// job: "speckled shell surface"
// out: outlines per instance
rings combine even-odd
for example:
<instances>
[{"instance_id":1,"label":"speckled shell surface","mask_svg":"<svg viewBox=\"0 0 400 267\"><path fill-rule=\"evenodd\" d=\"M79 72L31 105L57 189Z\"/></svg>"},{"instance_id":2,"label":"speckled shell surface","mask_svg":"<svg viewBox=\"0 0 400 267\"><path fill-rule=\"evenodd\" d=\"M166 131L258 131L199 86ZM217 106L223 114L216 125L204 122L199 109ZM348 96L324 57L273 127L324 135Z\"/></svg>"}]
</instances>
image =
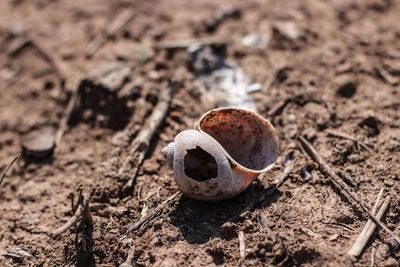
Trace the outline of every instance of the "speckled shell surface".
<instances>
[{"instance_id":1,"label":"speckled shell surface","mask_svg":"<svg viewBox=\"0 0 400 267\"><path fill-rule=\"evenodd\" d=\"M201 132L210 136L216 140L225 150L228 157L243 168L253 171L263 172L271 168L277 160L279 147L279 140L275 129L271 123L256 113L251 111L235 108L221 108L212 110L204 114L199 121L198 128Z\"/></svg>"},{"instance_id":2,"label":"speckled shell surface","mask_svg":"<svg viewBox=\"0 0 400 267\"><path fill-rule=\"evenodd\" d=\"M271 168L277 159L279 147L279 141L274 128L271 123L256 113L238 108L221 108L209 111L201 117L196 130L187 130L180 133L176 136L175 140L162 150L169 164L173 168L175 180L180 190L186 195L197 200L218 201L234 197L246 189L251 182L261 173Z\"/></svg>"}]
</instances>

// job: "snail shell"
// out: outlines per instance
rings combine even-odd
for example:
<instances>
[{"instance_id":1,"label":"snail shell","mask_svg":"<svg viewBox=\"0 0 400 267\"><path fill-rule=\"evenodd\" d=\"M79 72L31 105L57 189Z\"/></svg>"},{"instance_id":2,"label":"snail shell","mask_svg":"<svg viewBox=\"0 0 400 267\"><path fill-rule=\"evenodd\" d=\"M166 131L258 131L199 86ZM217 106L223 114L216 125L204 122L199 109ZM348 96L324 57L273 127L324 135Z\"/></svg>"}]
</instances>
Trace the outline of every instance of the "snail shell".
<instances>
[{"instance_id":1,"label":"snail shell","mask_svg":"<svg viewBox=\"0 0 400 267\"><path fill-rule=\"evenodd\" d=\"M166 158L169 166L173 169L175 180L180 190L186 195L197 200L218 201L234 197L246 189L249 185L259 174L272 168L278 157L279 141L275 129L271 123L256 113L251 111L235 108L220 108L209 111L201 117L195 130L187 130L180 133L176 136L174 141L164 148L162 152Z\"/></svg>"}]
</instances>

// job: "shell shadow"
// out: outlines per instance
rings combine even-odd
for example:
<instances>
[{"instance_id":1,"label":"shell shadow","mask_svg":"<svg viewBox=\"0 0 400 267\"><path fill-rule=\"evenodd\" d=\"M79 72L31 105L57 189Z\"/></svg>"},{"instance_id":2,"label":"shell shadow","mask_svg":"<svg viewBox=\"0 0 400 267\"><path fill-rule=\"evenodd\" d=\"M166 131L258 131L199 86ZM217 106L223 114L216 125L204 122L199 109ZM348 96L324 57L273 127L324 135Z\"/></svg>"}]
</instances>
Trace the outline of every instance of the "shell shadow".
<instances>
[{"instance_id":1,"label":"shell shadow","mask_svg":"<svg viewBox=\"0 0 400 267\"><path fill-rule=\"evenodd\" d=\"M232 199L212 203L194 200L185 196L181 197L177 206L169 215L171 224L177 227L186 241L190 244L205 244L213 238L221 238L225 240L230 240L237 237L237 233L235 224L243 222L246 218L241 215L243 211L249 204L257 199L261 195L271 188L265 187L257 180L250 187L238 196ZM282 193L277 189L274 194L261 206L266 208L278 200ZM222 229L222 225L228 222L233 223L233 228L229 229ZM252 210L260 206L258 203Z\"/></svg>"}]
</instances>

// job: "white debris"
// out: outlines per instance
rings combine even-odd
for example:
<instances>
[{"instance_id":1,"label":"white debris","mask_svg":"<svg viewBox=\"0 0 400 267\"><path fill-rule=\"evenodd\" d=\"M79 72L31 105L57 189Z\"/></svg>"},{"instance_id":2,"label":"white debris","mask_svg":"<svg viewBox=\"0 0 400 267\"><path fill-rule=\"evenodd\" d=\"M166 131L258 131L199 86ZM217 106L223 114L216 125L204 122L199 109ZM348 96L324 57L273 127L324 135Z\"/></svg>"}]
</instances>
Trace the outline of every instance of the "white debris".
<instances>
[{"instance_id":1,"label":"white debris","mask_svg":"<svg viewBox=\"0 0 400 267\"><path fill-rule=\"evenodd\" d=\"M256 111L256 107L254 101L248 93L256 91L260 89L262 85L256 84L251 84L248 78L242 70L242 69L235 64L226 60L223 56L213 51L209 48L204 48L192 49L188 49L188 62L189 66L196 75L196 83L203 93L220 107L235 107L247 109L252 111Z\"/></svg>"},{"instance_id":2,"label":"white debris","mask_svg":"<svg viewBox=\"0 0 400 267\"><path fill-rule=\"evenodd\" d=\"M265 49L267 46L270 40L271 39L267 36L256 33L251 33L246 35L241 39L241 43L243 46L254 47L261 49Z\"/></svg>"},{"instance_id":3,"label":"white debris","mask_svg":"<svg viewBox=\"0 0 400 267\"><path fill-rule=\"evenodd\" d=\"M0 254L3 256L7 256L17 258L26 257L24 258L29 258L33 257L32 254L25 250L21 248L15 247L13 248L12 248L8 251L4 253Z\"/></svg>"}]
</instances>

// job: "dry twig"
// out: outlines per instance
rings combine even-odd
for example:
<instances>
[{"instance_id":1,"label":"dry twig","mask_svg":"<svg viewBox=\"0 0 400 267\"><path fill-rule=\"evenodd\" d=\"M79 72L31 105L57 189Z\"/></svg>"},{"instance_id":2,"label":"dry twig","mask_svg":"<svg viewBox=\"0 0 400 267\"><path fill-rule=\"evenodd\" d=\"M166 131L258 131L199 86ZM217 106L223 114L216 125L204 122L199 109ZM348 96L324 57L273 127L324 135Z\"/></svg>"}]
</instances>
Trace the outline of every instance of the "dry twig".
<instances>
[{"instance_id":1,"label":"dry twig","mask_svg":"<svg viewBox=\"0 0 400 267\"><path fill-rule=\"evenodd\" d=\"M46 47L41 44L36 40L31 39L31 42L32 46L36 48L39 53L45 60L48 64L52 66L55 71L58 75L60 79L64 81L66 80L65 67L60 59L51 51Z\"/></svg>"},{"instance_id":2,"label":"dry twig","mask_svg":"<svg viewBox=\"0 0 400 267\"><path fill-rule=\"evenodd\" d=\"M58 130L56 134L56 139L55 143L56 145L56 149L59 151L61 143L64 133L65 132L67 128L67 124L73 110L78 98L78 89L77 89L73 91L63 115L62 119L60 121Z\"/></svg>"},{"instance_id":3,"label":"dry twig","mask_svg":"<svg viewBox=\"0 0 400 267\"><path fill-rule=\"evenodd\" d=\"M395 85L399 82L398 80L394 80L391 76L385 69L378 67L373 67L374 70L377 76L381 78L384 81L390 85Z\"/></svg>"},{"instance_id":4,"label":"dry twig","mask_svg":"<svg viewBox=\"0 0 400 267\"><path fill-rule=\"evenodd\" d=\"M397 164L397 162L393 162L391 165L383 170L376 173L374 174L376 175L380 175L391 169L391 168Z\"/></svg>"},{"instance_id":5,"label":"dry twig","mask_svg":"<svg viewBox=\"0 0 400 267\"><path fill-rule=\"evenodd\" d=\"M289 98L282 100L277 103L267 112L267 116L270 117L272 117L278 115L283 109L287 104L291 102L291 99Z\"/></svg>"},{"instance_id":6,"label":"dry twig","mask_svg":"<svg viewBox=\"0 0 400 267\"><path fill-rule=\"evenodd\" d=\"M273 235L273 231L271 229L268 225L267 220L264 214L260 214L260 222L262 226L266 229L268 233Z\"/></svg>"},{"instance_id":7,"label":"dry twig","mask_svg":"<svg viewBox=\"0 0 400 267\"><path fill-rule=\"evenodd\" d=\"M242 214L250 210L257 204L262 202L273 194L286 180L291 173L293 169L294 164L293 163L289 163L289 165L285 167L283 171L268 188L256 199L252 201L244 208L240 214Z\"/></svg>"},{"instance_id":8,"label":"dry twig","mask_svg":"<svg viewBox=\"0 0 400 267\"><path fill-rule=\"evenodd\" d=\"M8 47L7 51L8 55L14 57L18 55L23 49L31 45L32 44L32 40L26 36L20 36L11 42L11 43Z\"/></svg>"},{"instance_id":9,"label":"dry twig","mask_svg":"<svg viewBox=\"0 0 400 267\"><path fill-rule=\"evenodd\" d=\"M245 244L244 235L243 231L240 231L238 235L239 243L240 257L243 258L245 257Z\"/></svg>"},{"instance_id":10,"label":"dry twig","mask_svg":"<svg viewBox=\"0 0 400 267\"><path fill-rule=\"evenodd\" d=\"M153 210L148 213L135 223L129 228L128 233L132 232L138 229L143 225L149 221L154 218L166 207L173 202L173 201L176 197L180 195L180 192L176 192L176 193L167 199L163 202L157 207Z\"/></svg>"},{"instance_id":11,"label":"dry twig","mask_svg":"<svg viewBox=\"0 0 400 267\"><path fill-rule=\"evenodd\" d=\"M75 214L75 212L77 208L77 206L75 206L74 196L74 192L72 192L70 193L71 205L71 214ZM74 224L74 228L75 232L77 232L77 228L76 224ZM79 204L79 202L76 203Z\"/></svg>"},{"instance_id":12,"label":"dry twig","mask_svg":"<svg viewBox=\"0 0 400 267\"><path fill-rule=\"evenodd\" d=\"M87 225L93 225L93 219L91 215L90 208L91 197L88 197L84 203L84 206L82 215L83 219Z\"/></svg>"},{"instance_id":13,"label":"dry twig","mask_svg":"<svg viewBox=\"0 0 400 267\"><path fill-rule=\"evenodd\" d=\"M135 247L136 246L132 245L128 252L128 255L124 263L120 264L119 267L133 267L133 260L135 252Z\"/></svg>"},{"instance_id":14,"label":"dry twig","mask_svg":"<svg viewBox=\"0 0 400 267\"><path fill-rule=\"evenodd\" d=\"M103 46L107 41L132 20L136 14L136 11L131 8L130 8L123 10L114 20L105 31L97 35L97 37L92 40L87 46L85 50L85 54L87 58L91 58L96 52L99 48Z\"/></svg>"},{"instance_id":15,"label":"dry twig","mask_svg":"<svg viewBox=\"0 0 400 267\"><path fill-rule=\"evenodd\" d=\"M374 267L375 263L375 258L376 248L373 248L371 254L371 260L370 267Z\"/></svg>"},{"instance_id":16,"label":"dry twig","mask_svg":"<svg viewBox=\"0 0 400 267\"><path fill-rule=\"evenodd\" d=\"M273 242L274 241L277 240L277 236L275 234L271 229L268 224L267 220L264 214L260 214L260 223L267 231L272 237Z\"/></svg>"},{"instance_id":17,"label":"dry twig","mask_svg":"<svg viewBox=\"0 0 400 267\"><path fill-rule=\"evenodd\" d=\"M362 231L352 246L347 253L348 256L353 260L360 255L365 246L372 235L376 227L376 225L369 219L365 225ZM390 199L390 197L386 198L379 211L376 215L380 220L389 203ZM375 214L380 202L383 192L383 188L382 188L379 193L376 200L375 204L372 210L371 209L372 214Z\"/></svg>"},{"instance_id":18,"label":"dry twig","mask_svg":"<svg viewBox=\"0 0 400 267\"><path fill-rule=\"evenodd\" d=\"M51 235L55 238L59 236L66 231L77 222L77 221L82 214L82 211L83 213L86 202L84 201L79 204L78 203L78 208L77 208L75 213L74 214L66 224L65 222L65 224L54 231L53 231Z\"/></svg>"},{"instance_id":19,"label":"dry twig","mask_svg":"<svg viewBox=\"0 0 400 267\"><path fill-rule=\"evenodd\" d=\"M357 147L360 146L367 150L367 151L371 152L371 150L368 146L354 138L344 133L340 132L338 132L330 130L326 130L326 132L330 135L335 137L342 138L353 141L357 146Z\"/></svg>"},{"instance_id":20,"label":"dry twig","mask_svg":"<svg viewBox=\"0 0 400 267\"><path fill-rule=\"evenodd\" d=\"M138 199L139 197L138 201L141 202L145 202L153 196L153 195L158 194L161 189L161 186L159 187L153 192L148 194L147 197L146 197L142 199L140 199L140 195L138 193Z\"/></svg>"},{"instance_id":21,"label":"dry twig","mask_svg":"<svg viewBox=\"0 0 400 267\"><path fill-rule=\"evenodd\" d=\"M350 197L352 199L368 214L373 222L377 224L385 230L392 238L396 240L396 242L400 244L400 238L395 234L380 221L377 217L373 215L370 211L362 202L359 198L348 186L331 168L327 165L317 153L310 143L300 136L299 139L303 145L306 151L314 161L316 161L319 165L321 170L332 182L334 184L340 189L344 190Z\"/></svg>"},{"instance_id":22,"label":"dry twig","mask_svg":"<svg viewBox=\"0 0 400 267\"><path fill-rule=\"evenodd\" d=\"M82 184L79 184L76 190L77 192L78 190L78 201L76 205L72 205L72 213L74 214L67 223L57 229L51 233L51 236L55 238L59 236L66 231L71 227L76 225L77 220L82 216L84 223L89 225L93 225L93 220L90 211L90 204L92 196L89 197L85 199L85 198L82 193Z\"/></svg>"},{"instance_id":23,"label":"dry twig","mask_svg":"<svg viewBox=\"0 0 400 267\"><path fill-rule=\"evenodd\" d=\"M19 54L23 49L30 46L36 49L38 53L54 70L62 81L66 79L65 73L64 66L61 60L57 57L46 47L41 44L36 40L28 36L21 36L15 40L9 48L8 53L11 56L15 56Z\"/></svg>"},{"instance_id":24,"label":"dry twig","mask_svg":"<svg viewBox=\"0 0 400 267\"><path fill-rule=\"evenodd\" d=\"M170 106L172 100L173 90L173 86L169 86L164 92L158 102L146 124L138 134L132 143L131 151L129 155L126 159L121 167L118 172L120 177L124 176L129 165L135 158L135 166L133 171L131 177L126 184L124 189L126 190L132 187L138 173L139 169L143 162L146 154L150 146L150 140L154 137L155 133L165 118Z\"/></svg>"},{"instance_id":25,"label":"dry twig","mask_svg":"<svg viewBox=\"0 0 400 267\"><path fill-rule=\"evenodd\" d=\"M2 184L3 180L6 175L6 174L9 169L20 156L20 153L17 154L17 155L5 169L0 179L0 185Z\"/></svg>"}]
</instances>

